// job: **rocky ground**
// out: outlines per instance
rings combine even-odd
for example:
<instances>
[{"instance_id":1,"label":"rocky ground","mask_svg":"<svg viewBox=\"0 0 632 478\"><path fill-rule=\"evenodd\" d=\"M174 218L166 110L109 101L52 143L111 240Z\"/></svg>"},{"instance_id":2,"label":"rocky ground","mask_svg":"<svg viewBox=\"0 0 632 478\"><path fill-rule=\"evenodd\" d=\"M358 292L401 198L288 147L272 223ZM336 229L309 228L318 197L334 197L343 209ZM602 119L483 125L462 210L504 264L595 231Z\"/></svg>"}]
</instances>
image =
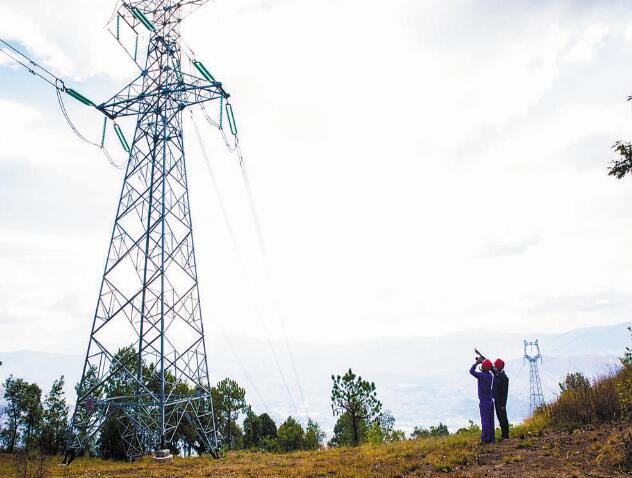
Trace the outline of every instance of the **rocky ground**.
<instances>
[{"instance_id":1,"label":"rocky ground","mask_svg":"<svg viewBox=\"0 0 632 478\"><path fill-rule=\"evenodd\" d=\"M507 440L493 446L479 446L479 450L473 464L454 470L454 476L473 478L483 477L586 478L626 476L631 475L623 471L620 463L623 459L625 427L604 426L599 428L591 427L577 430L573 432L557 431L545 431ZM434 476L433 472L426 476Z\"/></svg>"}]
</instances>

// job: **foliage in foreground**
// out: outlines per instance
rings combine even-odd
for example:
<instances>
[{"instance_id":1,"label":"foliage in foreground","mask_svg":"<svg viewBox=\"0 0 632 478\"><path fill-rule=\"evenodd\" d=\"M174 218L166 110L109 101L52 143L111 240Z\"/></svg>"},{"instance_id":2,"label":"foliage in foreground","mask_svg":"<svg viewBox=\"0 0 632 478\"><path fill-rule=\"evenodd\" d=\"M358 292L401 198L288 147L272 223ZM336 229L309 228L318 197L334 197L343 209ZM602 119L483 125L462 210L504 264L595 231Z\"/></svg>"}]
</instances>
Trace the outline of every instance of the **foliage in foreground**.
<instances>
[{"instance_id":1,"label":"foliage in foreground","mask_svg":"<svg viewBox=\"0 0 632 478\"><path fill-rule=\"evenodd\" d=\"M609 374L590 381L582 374L578 372L568 374L563 382L559 383L560 395L555 401L542 407L536 411L533 417L548 426L563 428L575 428L587 425L593 425L618 421L632 422L632 353L628 347L621 361L621 368Z\"/></svg>"}]
</instances>

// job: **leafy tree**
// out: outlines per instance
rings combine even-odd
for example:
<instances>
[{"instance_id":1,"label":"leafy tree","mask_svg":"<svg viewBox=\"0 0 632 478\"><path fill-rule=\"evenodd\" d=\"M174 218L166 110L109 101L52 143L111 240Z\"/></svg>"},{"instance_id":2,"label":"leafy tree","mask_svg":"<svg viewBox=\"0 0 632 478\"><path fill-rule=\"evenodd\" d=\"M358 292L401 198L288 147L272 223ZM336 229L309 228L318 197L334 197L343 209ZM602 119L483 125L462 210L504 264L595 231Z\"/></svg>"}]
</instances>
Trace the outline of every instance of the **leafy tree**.
<instances>
[{"instance_id":1,"label":"leafy tree","mask_svg":"<svg viewBox=\"0 0 632 478\"><path fill-rule=\"evenodd\" d=\"M456 433L456 434L469 433L473 433L477 435L480 434L481 429L479 425L472 420L470 419L466 428L459 428Z\"/></svg>"},{"instance_id":2,"label":"leafy tree","mask_svg":"<svg viewBox=\"0 0 632 478\"><path fill-rule=\"evenodd\" d=\"M138 351L131 345L118 350L110 366L111 377L102 387L91 392L92 399L109 398L117 396L126 396L133 395L136 390L134 381L123 371L122 367L128 370L135 370L138 365ZM102 425L97 443L99 455L104 458L117 459L123 459L127 458L123 433L130 424L129 420L120 409L115 409ZM87 391L92 385L93 380L88 380L85 385Z\"/></svg>"},{"instance_id":3,"label":"leafy tree","mask_svg":"<svg viewBox=\"0 0 632 478\"><path fill-rule=\"evenodd\" d=\"M576 372L572 373L568 373L565 378L564 381L559 383L561 393L567 392L584 393L588 391L591 387L590 382L581 372Z\"/></svg>"},{"instance_id":4,"label":"leafy tree","mask_svg":"<svg viewBox=\"0 0 632 478\"><path fill-rule=\"evenodd\" d=\"M617 141L613 146L614 151L619 155L619 159L613 160L611 163L608 174L617 178L617 179L621 179L632 172L632 143L625 143L621 141Z\"/></svg>"},{"instance_id":5,"label":"leafy tree","mask_svg":"<svg viewBox=\"0 0 632 478\"><path fill-rule=\"evenodd\" d=\"M22 412L22 405L24 390L28 384L24 380L15 378L11 375L4 381L4 393L3 397L6 403L5 413L6 415L6 425L2 436L6 451L9 453L13 453L18 442L19 438L20 427Z\"/></svg>"},{"instance_id":6,"label":"leafy tree","mask_svg":"<svg viewBox=\"0 0 632 478\"><path fill-rule=\"evenodd\" d=\"M221 381L211 390L217 421L217 427L220 434L220 440L223 446L230 450L234 448L235 443L235 438L241 435L241 430L237 425L237 421L240 413L246 413L248 410L248 406L245 400L245 391L236 381L229 378L226 378Z\"/></svg>"},{"instance_id":7,"label":"leafy tree","mask_svg":"<svg viewBox=\"0 0 632 478\"><path fill-rule=\"evenodd\" d=\"M411 434L411 438L414 439L423 439L428 438L431 436L429 430L423 427L421 427L415 426L413 431Z\"/></svg>"},{"instance_id":8,"label":"leafy tree","mask_svg":"<svg viewBox=\"0 0 632 478\"><path fill-rule=\"evenodd\" d=\"M116 409L111 416L106 419L101 427L98 442L99 455L104 458L122 460L127 458L125 444L123 438L123 434L128 423L128 419L123 414L120 410Z\"/></svg>"},{"instance_id":9,"label":"leafy tree","mask_svg":"<svg viewBox=\"0 0 632 478\"><path fill-rule=\"evenodd\" d=\"M92 400L104 398L104 385L99 386L100 381L97 374L97 369L95 365L91 365L85 372L83 380L80 380L75 386L75 391L78 398L82 398L89 393L89 396ZM96 437L93 436L86 441L85 432L79 431L80 436L78 437L81 441L86 443L86 452L91 453L96 453L97 445ZM84 422L87 420L90 413L85 407L75 408L75 419L79 422Z\"/></svg>"},{"instance_id":10,"label":"leafy tree","mask_svg":"<svg viewBox=\"0 0 632 478\"><path fill-rule=\"evenodd\" d=\"M277 442L279 450L285 452L299 450L303 447L304 435L304 431L301 425L295 419L290 416L279 428L277 434Z\"/></svg>"},{"instance_id":11,"label":"leafy tree","mask_svg":"<svg viewBox=\"0 0 632 478\"><path fill-rule=\"evenodd\" d=\"M350 368L342 377L340 375L332 376L333 383L331 397L333 414L336 415L348 414L350 422L352 434L352 445L357 446L361 441L361 436L360 431L362 422L365 425L379 416L382 406L381 402L377 398L377 394L375 384L362 379L362 377L355 375Z\"/></svg>"},{"instance_id":12,"label":"leafy tree","mask_svg":"<svg viewBox=\"0 0 632 478\"><path fill-rule=\"evenodd\" d=\"M313 421L312 419L308 419L308 423L305 431L303 443L303 449L308 450L316 450L322 448L324 442L325 434L320 427L317 422Z\"/></svg>"},{"instance_id":13,"label":"leafy tree","mask_svg":"<svg viewBox=\"0 0 632 478\"><path fill-rule=\"evenodd\" d=\"M338 419L334 427L333 436L328 443L329 447L352 446L354 443L354 433L351 421L351 416L347 413L343 413ZM357 431L356 429L358 443L363 443L367 440L368 426L366 421L363 420L358 422Z\"/></svg>"},{"instance_id":14,"label":"leafy tree","mask_svg":"<svg viewBox=\"0 0 632 478\"><path fill-rule=\"evenodd\" d=\"M626 350L623 357L621 359L621 363L626 367L632 367L632 348L626 346ZM632 327L628 327L627 330L632 333Z\"/></svg>"},{"instance_id":15,"label":"leafy tree","mask_svg":"<svg viewBox=\"0 0 632 478\"><path fill-rule=\"evenodd\" d=\"M447 426L440 422L437 426L432 426L428 429L421 427L416 426L411 434L411 438L415 439L422 438L426 438L447 436L450 434ZM470 420L469 428L464 428L460 429L457 433L461 433L467 431L476 429L480 430L474 422Z\"/></svg>"},{"instance_id":16,"label":"leafy tree","mask_svg":"<svg viewBox=\"0 0 632 478\"><path fill-rule=\"evenodd\" d=\"M277 429L276 425L274 421L267 413L263 413L258 417L261 424L261 434L262 438L276 438L277 434Z\"/></svg>"},{"instance_id":17,"label":"leafy tree","mask_svg":"<svg viewBox=\"0 0 632 478\"><path fill-rule=\"evenodd\" d=\"M245 448L259 448L261 444L262 433L261 428L261 419L249 408L243 423L244 445Z\"/></svg>"},{"instance_id":18,"label":"leafy tree","mask_svg":"<svg viewBox=\"0 0 632 478\"><path fill-rule=\"evenodd\" d=\"M261 425L261 448L267 451L275 451L277 448L276 438L277 436L277 429L276 425L274 421L267 413L262 413L258 418Z\"/></svg>"},{"instance_id":19,"label":"leafy tree","mask_svg":"<svg viewBox=\"0 0 632 478\"><path fill-rule=\"evenodd\" d=\"M36 384L27 384L23 390L23 394L21 398L21 406L22 412L20 422L24 432L23 439L23 444L26 449L30 448L37 440L41 425L42 415L43 411L41 401L41 388Z\"/></svg>"},{"instance_id":20,"label":"leafy tree","mask_svg":"<svg viewBox=\"0 0 632 478\"><path fill-rule=\"evenodd\" d=\"M48 454L56 454L63 450L65 446L65 435L68 424L68 407L66 404L63 387L64 387L64 377L62 376L54 382L49 393L44 401L44 406L42 426L42 435L41 439L43 451Z\"/></svg>"},{"instance_id":21,"label":"leafy tree","mask_svg":"<svg viewBox=\"0 0 632 478\"><path fill-rule=\"evenodd\" d=\"M431 426L430 429L430 436L433 437L438 437L447 436L450 434L448 428L445 424L440 423L436 426Z\"/></svg>"},{"instance_id":22,"label":"leafy tree","mask_svg":"<svg viewBox=\"0 0 632 478\"><path fill-rule=\"evenodd\" d=\"M367 431L367 442L372 445L380 444L385 442L385 434L383 430L382 430L378 421L373 421L370 425Z\"/></svg>"},{"instance_id":23,"label":"leafy tree","mask_svg":"<svg viewBox=\"0 0 632 478\"><path fill-rule=\"evenodd\" d=\"M4 398L6 402L6 427L3 431L2 439L5 444L7 452L12 453L21 442L24 448L30 448L35 442L39 435L42 416L41 389L37 384L32 384L20 379L15 379L10 375L5 381Z\"/></svg>"},{"instance_id":24,"label":"leafy tree","mask_svg":"<svg viewBox=\"0 0 632 478\"><path fill-rule=\"evenodd\" d=\"M371 424L367 432L367 439L370 444L378 444L386 442L400 441L405 438L405 433L394 428L395 423L395 419L391 412L387 410L380 414Z\"/></svg>"}]
</instances>

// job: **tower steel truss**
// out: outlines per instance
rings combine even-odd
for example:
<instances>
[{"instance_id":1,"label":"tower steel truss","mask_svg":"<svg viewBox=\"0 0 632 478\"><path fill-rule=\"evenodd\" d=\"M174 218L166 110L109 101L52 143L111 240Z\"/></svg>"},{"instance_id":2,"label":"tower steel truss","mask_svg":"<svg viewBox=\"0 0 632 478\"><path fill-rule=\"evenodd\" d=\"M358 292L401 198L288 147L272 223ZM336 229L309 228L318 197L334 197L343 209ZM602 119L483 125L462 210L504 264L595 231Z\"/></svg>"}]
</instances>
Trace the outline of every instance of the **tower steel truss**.
<instances>
[{"instance_id":1,"label":"tower steel truss","mask_svg":"<svg viewBox=\"0 0 632 478\"><path fill-rule=\"evenodd\" d=\"M202 78L183 72L179 28L183 17L209 0L134 0L123 2L116 14L117 32L122 21L136 32L142 30L149 33L146 59L140 75L113 97L96 108L113 120L126 116L136 116L136 125L117 210L76 404L72 419L68 446L73 455L88 446L106 421L115 420L123 436L128 457L132 458L172 444L186 427L188 436L194 435L200 450L217 453L217 442L198 285L183 139L182 112L188 106L218 99L227 100L229 96L212 76Z\"/></svg>"},{"instance_id":2,"label":"tower steel truss","mask_svg":"<svg viewBox=\"0 0 632 478\"><path fill-rule=\"evenodd\" d=\"M542 360L538 340L537 338L536 340L531 342L524 340L524 353L523 360L529 362L530 371L529 382L529 395L530 399L529 410L531 414L536 409L544 404L544 400L537 362Z\"/></svg>"}]
</instances>

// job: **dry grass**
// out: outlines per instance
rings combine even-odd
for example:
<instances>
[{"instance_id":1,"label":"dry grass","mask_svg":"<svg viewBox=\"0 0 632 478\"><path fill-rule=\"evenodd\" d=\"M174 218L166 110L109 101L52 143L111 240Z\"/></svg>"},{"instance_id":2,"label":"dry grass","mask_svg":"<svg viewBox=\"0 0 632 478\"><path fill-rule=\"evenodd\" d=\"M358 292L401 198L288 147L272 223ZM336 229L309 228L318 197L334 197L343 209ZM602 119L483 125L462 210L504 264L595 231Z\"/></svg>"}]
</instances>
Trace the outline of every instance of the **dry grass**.
<instances>
[{"instance_id":1,"label":"dry grass","mask_svg":"<svg viewBox=\"0 0 632 478\"><path fill-rule=\"evenodd\" d=\"M299 452L284 454L274 454L258 452L231 452L219 461L206 457L180 458L168 465L157 465L149 457L134 463L108 461L90 458L77 458L70 467L58 467L59 458L51 458L50 463L51 478L77 478L81 477L120 478L140 477L145 478L226 478L251 477L264 478L273 477L298 478L334 476L339 477L391 477L404 476L418 472L447 471L472 463L477 451L478 436L468 433L448 437L413 440L385 445L322 450L313 452ZM0 478L15 476L12 456L0 455Z\"/></svg>"},{"instance_id":2,"label":"dry grass","mask_svg":"<svg viewBox=\"0 0 632 478\"><path fill-rule=\"evenodd\" d=\"M595 381L585 390L568 390L562 393L555 402L545 406L536 413L533 419L549 424L555 427L568 428L580 427L585 425L611 422L617 419L621 414L621 406L616 386L620 383L621 372L609 376L603 377Z\"/></svg>"}]
</instances>

